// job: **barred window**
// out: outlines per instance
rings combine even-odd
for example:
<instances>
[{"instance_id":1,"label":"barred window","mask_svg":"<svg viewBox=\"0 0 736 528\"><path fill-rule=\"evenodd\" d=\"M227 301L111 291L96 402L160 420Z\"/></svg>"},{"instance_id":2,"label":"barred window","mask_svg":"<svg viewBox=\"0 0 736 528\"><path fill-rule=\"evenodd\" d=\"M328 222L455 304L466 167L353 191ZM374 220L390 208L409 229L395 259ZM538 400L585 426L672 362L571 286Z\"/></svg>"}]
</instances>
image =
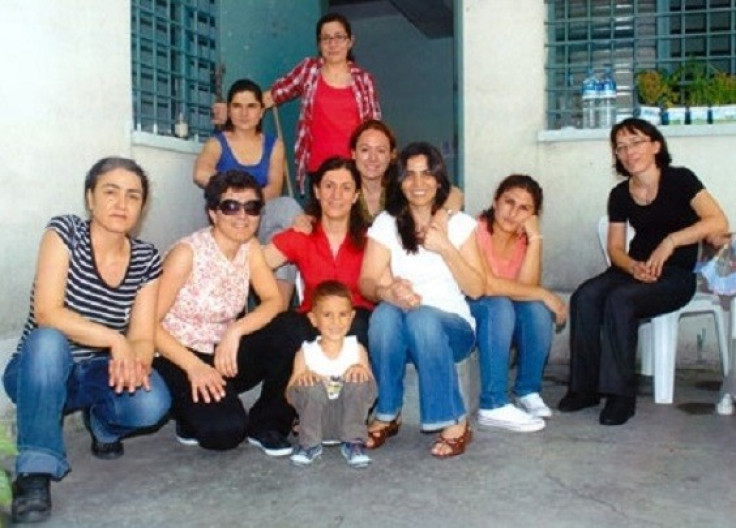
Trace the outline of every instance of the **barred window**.
<instances>
[{"instance_id":1,"label":"barred window","mask_svg":"<svg viewBox=\"0 0 736 528\"><path fill-rule=\"evenodd\" d=\"M178 129L178 136L206 138L211 131L210 112L214 91L212 79L218 61L217 28L217 0L131 0L133 110L135 129L161 135L174 135L176 122L185 121L188 126Z\"/></svg>"},{"instance_id":2,"label":"barred window","mask_svg":"<svg viewBox=\"0 0 736 528\"><path fill-rule=\"evenodd\" d=\"M546 0L548 8L547 21L547 127L554 130L568 126L580 127L581 116L580 101L580 88L590 66L599 76L610 65L618 88L617 104L619 117L632 114L636 103L634 80L636 72L646 69L659 69L671 73L686 62L696 60L727 73L736 74L736 0Z\"/></svg>"}]
</instances>

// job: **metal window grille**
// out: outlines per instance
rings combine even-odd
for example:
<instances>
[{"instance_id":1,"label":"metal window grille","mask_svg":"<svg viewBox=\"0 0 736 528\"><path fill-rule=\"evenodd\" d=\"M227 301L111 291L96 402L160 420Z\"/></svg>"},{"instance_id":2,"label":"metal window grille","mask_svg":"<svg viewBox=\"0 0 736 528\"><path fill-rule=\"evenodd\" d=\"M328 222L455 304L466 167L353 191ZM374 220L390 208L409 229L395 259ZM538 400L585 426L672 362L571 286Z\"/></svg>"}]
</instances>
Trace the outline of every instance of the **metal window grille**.
<instances>
[{"instance_id":1,"label":"metal window grille","mask_svg":"<svg viewBox=\"0 0 736 528\"><path fill-rule=\"evenodd\" d=\"M213 99L212 75L218 62L217 29L217 0L131 0L132 51L132 76L135 129L162 135L173 135L176 122L181 119L187 122L189 137L206 137L211 133L210 110Z\"/></svg>"},{"instance_id":2,"label":"metal window grille","mask_svg":"<svg viewBox=\"0 0 736 528\"><path fill-rule=\"evenodd\" d=\"M569 126L580 127L581 116L580 101L580 88L590 66L599 74L610 65L618 87L617 104L619 116L632 114L636 101L634 78L636 72L645 69L660 69L670 72L690 60L704 61L721 71L736 74L736 0L546 0L548 8L547 21L547 128L557 129Z\"/></svg>"}]
</instances>

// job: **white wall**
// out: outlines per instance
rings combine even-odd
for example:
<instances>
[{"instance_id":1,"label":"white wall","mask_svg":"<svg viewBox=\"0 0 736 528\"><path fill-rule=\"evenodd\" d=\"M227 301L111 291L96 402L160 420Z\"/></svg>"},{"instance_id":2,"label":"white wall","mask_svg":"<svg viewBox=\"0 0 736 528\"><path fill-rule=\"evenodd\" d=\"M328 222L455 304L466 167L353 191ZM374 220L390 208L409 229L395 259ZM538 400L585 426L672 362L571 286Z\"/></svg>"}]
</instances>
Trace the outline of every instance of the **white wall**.
<instances>
[{"instance_id":1,"label":"white wall","mask_svg":"<svg viewBox=\"0 0 736 528\"><path fill-rule=\"evenodd\" d=\"M545 3L538 0L461 0L462 108L465 191L468 211L476 213L489 205L496 184L510 172L525 172L539 180L545 190L545 205L542 219L545 238L545 283L560 289L571 290L583 280L603 268L604 263L595 238L595 224L600 215L604 214L609 190L618 180L611 167L612 161L605 131L585 131L578 134L579 139L568 141L539 141L538 134L545 127ZM736 187L733 183L733 168L736 164L736 130L724 125L702 126L663 128L676 165L684 165L695 171L728 214L732 225L736 225ZM699 135L715 129L722 131L729 130L729 135Z\"/></svg>"},{"instance_id":2,"label":"white wall","mask_svg":"<svg viewBox=\"0 0 736 528\"><path fill-rule=\"evenodd\" d=\"M14 347L27 313L38 243L44 226L51 215L67 213L84 214L83 181L86 171L97 159L109 155L133 156L150 175L153 194L141 237L156 243L162 252L173 241L206 222L202 212L201 193L191 182L191 165L199 146L178 140L170 140L167 148L133 146L130 131L132 120L130 42L130 6L128 1L102 2L83 0L3 0L0 5L0 70L4 73L0 84L0 124L5 136L0 153L0 294L0 370ZM7 409L4 391L0 390L0 411Z\"/></svg>"}]
</instances>

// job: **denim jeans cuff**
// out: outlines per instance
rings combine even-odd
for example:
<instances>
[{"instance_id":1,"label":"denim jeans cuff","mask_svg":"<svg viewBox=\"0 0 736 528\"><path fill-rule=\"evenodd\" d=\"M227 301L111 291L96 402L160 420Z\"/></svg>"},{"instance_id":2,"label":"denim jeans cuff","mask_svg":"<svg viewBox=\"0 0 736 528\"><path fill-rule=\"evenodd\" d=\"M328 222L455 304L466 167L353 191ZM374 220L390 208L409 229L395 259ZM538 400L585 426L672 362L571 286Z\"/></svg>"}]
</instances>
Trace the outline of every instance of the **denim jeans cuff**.
<instances>
[{"instance_id":1,"label":"denim jeans cuff","mask_svg":"<svg viewBox=\"0 0 736 528\"><path fill-rule=\"evenodd\" d=\"M467 418L467 416L465 413L455 419L435 422L421 422L420 427L421 431L426 432L430 432L439 431L451 426L456 425Z\"/></svg>"},{"instance_id":2,"label":"denim jeans cuff","mask_svg":"<svg viewBox=\"0 0 736 528\"><path fill-rule=\"evenodd\" d=\"M400 410L393 413L386 413L376 412L374 416L375 419L382 422L390 422L397 418L400 413Z\"/></svg>"},{"instance_id":3,"label":"denim jeans cuff","mask_svg":"<svg viewBox=\"0 0 736 528\"><path fill-rule=\"evenodd\" d=\"M55 480L60 480L70 471L70 467L65 459L60 459L56 456L46 452L21 448L21 450L16 461L16 474L27 473L38 473L49 474Z\"/></svg>"}]
</instances>

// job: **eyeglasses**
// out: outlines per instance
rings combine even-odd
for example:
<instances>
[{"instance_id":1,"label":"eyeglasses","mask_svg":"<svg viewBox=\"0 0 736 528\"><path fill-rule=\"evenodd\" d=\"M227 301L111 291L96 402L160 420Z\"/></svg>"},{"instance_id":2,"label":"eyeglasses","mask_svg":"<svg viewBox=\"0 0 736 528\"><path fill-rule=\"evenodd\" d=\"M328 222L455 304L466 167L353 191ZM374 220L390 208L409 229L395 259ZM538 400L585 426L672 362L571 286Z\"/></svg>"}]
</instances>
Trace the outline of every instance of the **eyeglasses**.
<instances>
[{"instance_id":1,"label":"eyeglasses","mask_svg":"<svg viewBox=\"0 0 736 528\"><path fill-rule=\"evenodd\" d=\"M652 141L651 139L637 139L625 144L623 143L619 144L615 147L614 151L617 156L620 156L629 150L633 151L637 151L641 149L643 145Z\"/></svg>"},{"instance_id":2,"label":"eyeglasses","mask_svg":"<svg viewBox=\"0 0 736 528\"><path fill-rule=\"evenodd\" d=\"M345 43L350 37L346 34L337 34L335 35L321 35L319 38L319 42L322 44L327 44L335 41L340 44Z\"/></svg>"},{"instance_id":3,"label":"eyeglasses","mask_svg":"<svg viewBox=\"0 0 736 528\"><path fill-rule=\"evenodd\" d=\"M237 215L241 209L242 209L245 214L251 216L259 216L264 206L264 202L260 200L250 200L242 203L232 199L227 199L220 202L217 207L224 215L230 216Z\"/></svg>"}]
</instances>

